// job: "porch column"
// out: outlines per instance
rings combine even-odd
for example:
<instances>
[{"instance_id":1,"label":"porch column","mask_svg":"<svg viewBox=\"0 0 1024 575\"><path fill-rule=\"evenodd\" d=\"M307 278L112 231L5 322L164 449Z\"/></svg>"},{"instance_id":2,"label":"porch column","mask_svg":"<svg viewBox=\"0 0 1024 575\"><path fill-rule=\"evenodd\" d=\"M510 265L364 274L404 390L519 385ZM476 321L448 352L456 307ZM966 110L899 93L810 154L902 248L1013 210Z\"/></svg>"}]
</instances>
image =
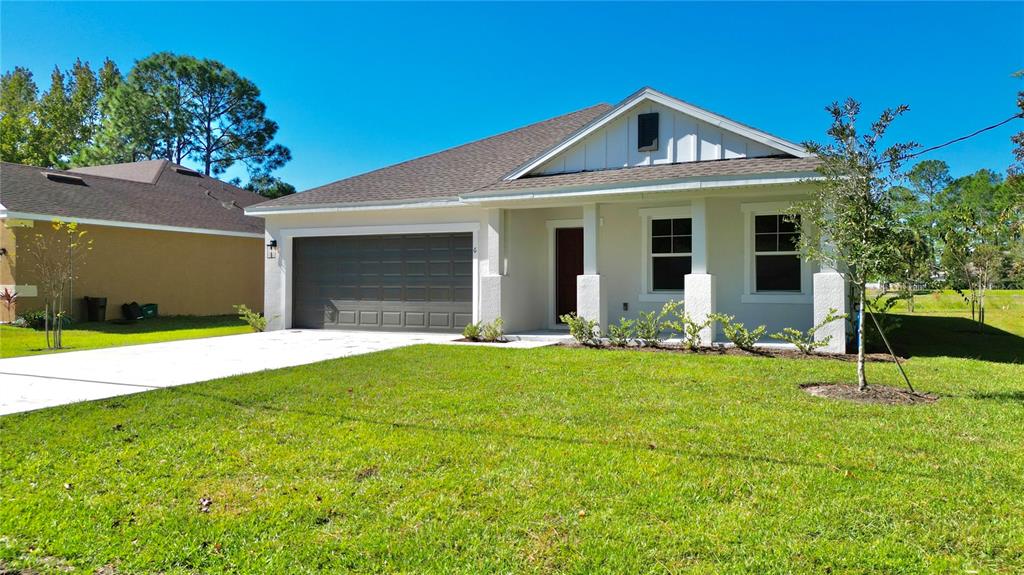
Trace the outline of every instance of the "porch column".
<instances>
[{"instance_id":1,"label":"porch column","mask_svg":"<svg viewBox=\"0 0 1024 575\"><path fill-rule=\"evenodd\" d=\"M505 210L499 208L487 209L486 244L486 257L482 261L480 283L480 316L477 321L489 322L502 316L502 290L505 279L504 271L504 246Z\"/></svg>"},{"instance_id":2,"label":"porch column","mask_svg":"<svg viewBox=\"0 0 1024 575\"><path fill-rule=\"evenodd\" d=\"M823 264L819 273L813 274L813 324L816 325L823 321L831 309L837 309L839 314L848 312L846 297L847 293L845 278L838 270L831 266ZM824 353L846 353L846 333L847 319L834 321L824 326L815 333L815 339L819 341L831 337L828 345L819 349ZM822 246L827 250L830 244L827 239L823 237Z\"/></svg>"},{"instance_id":3,"label":"porch column","mask_svg":"<svg viewBox=\"0 0 1024 575\"><path fill-rule=\"evenodd\" d=\"M715 310L715 278L708 271L706 199L696 197L691 204L692 237L691 260L691 273L684 276L684 309L691 319L697 322L704 322ZM713 324L700 331L702 345L710 345L713 341L715 329Z\"/></svg>"},{"instance_id":4,"label":"porch column","mask_svg":"<svg viewBox=\"0 0 1024 575\"><path fill-rule=\"evenodd\" d=\"M599 255L599 231L600 225L599 208L597 204L588 204L583 206L583 255L584 265L583 275L577 276L577 314L587 319L598 321L602 330L607 327L606 294L602 286L601 278L598 267Z\"/></svg>"}]
</instances>

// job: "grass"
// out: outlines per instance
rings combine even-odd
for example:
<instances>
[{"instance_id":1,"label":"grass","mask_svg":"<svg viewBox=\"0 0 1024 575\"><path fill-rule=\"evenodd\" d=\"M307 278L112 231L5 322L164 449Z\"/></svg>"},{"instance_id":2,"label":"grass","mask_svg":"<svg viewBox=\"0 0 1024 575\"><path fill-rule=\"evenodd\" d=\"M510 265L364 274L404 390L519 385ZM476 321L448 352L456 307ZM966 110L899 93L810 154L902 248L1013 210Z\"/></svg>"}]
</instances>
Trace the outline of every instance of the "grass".
<instances>
[{"instance_id":1,"label":"grass","mask_svg":"<svg viewBox=\"0 0 1024 575\"><path fill-rule=\"evenodd\" d=\"M247 333L252 330L236 316L167 316L140 321L132 324L117 324L109 322L89 322L75 323L64 330L64 348L56 351L70 351L100 348ZM51 353L55 351L46 349L45 332L32 329L0 325L0 358Z\"/></svg>"},{"instance_id":2,"label":"grass","mask_svg":"<svg viewBox=\"0 0 1024 575\"><path fill-rule=\"evenodd\" d=\"M915 356L906 365L918 388L944 396L932 405L892 406L852 404L811 397L797 388L803 382L853 380L854 364L839 361L642 353L558 348L527 350L441 346L419 346L0 418L0 569L126 573L312 573L317 572L524 573L1016 573L1024 571L1024 517L1019 504L1024 481L1024 364L939 355ZM899 386L899 376L891 364L868 364L873 382ZM199 501L212 499L206 513Z\"/></svg>"},{"instance_id":3,"label":"grass","mask_svg":"<svg viewBox=\"0 0 1024 575\"><path fill-rule=\"evenodd\" d=\"M893 344L897 352L905 356L952 356L992 361L1024 363L1024 290L992 290L986 297L986 325L982 326L971 319L970 307L959 294L949 291L915 295L915 313L909 313L902 302L893 310L900 319L900 326L894 333Z\"/></svg>"}]
</instances>

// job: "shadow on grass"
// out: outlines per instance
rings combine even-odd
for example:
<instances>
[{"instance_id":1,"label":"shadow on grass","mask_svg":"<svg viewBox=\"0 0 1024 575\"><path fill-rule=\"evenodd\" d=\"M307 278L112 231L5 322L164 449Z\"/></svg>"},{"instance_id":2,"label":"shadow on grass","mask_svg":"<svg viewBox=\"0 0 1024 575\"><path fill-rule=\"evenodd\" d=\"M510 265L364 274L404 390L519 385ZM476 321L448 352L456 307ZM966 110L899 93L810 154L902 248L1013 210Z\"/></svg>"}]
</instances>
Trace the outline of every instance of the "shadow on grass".
<instances>
[{"instance_id":1,"label":"shadow on grass","mask_svg":"<svg viewBox=\"0 0 1024 575\"><path fill-rule=\"evenodd\" d=\"M890 340L897 354L904 357L949 357L964 358L1003 363L1024 363L1024 337L987 325L979 332L977 322L965 318L942 316L926 316L895 314L899 317L901 324L891 335Z\"/></svg>"},{"instance_id":2,"label":"shadow on grass","mask_svg":"<svg viewBox=\"0 0 1024 575\"><path fill-rule=\"evenodd\" d=\"M236 316L232 315L220 315L216 316L166 316L129 322L122 320L110 320L103 322L78 322L72 324L65 329L72 330L84 330L112 334L134 334L228 327L239 327L246 324Z\"/></svg>"},{"instance_id":3,"label":"shadow on grass","mask_svg":"<svg viewBox=\"0 0 1024 575\"><path fill-rule=\"evenodd\" d=\"M1014 402L1024 404L1024 391L1001 391L997 392L975 392L970 395L971 399L1005 402Z\"/></svg>"}]
</instances>

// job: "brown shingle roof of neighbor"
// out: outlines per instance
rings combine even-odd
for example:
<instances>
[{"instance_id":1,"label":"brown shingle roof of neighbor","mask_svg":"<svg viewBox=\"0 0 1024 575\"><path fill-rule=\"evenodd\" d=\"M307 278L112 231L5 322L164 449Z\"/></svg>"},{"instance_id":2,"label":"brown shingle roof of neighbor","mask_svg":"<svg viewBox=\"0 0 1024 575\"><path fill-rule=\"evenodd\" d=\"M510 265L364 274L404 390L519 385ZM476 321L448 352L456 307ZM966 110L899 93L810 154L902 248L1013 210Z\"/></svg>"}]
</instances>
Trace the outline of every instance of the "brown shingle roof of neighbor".
<instances>
[{"instance_id":1,"label":"brown shingle roof of neighbor","mask_svg":"<svg viewBox=\"0 0 1024 575\"><path fill-rule=\"evenodd\" d=\"M152 161L77 169L73 171L54 170L4 162L0 163L0 203L8 212L36 214L71 219L86 219L231 232L263 234L264 223L261 218L244 215L243 209L263 200L259 195L206 176L165 160Z\"/></svg>"},{"instance_id":2,"label":"brown shingle roof of neighbor","mask_svg":"<svg viewBox=\"0 0 1024 575\"><path fill-rule=\"evenodd\" d=\"M514 180L502 180L466 196L490 195L497 192L538 189L644 183L702 177L736 177L772 174L808 174L814 171L820 161L817 157L798 158L786 156L773 156L689 162L606 170L577 172L544 176L526 177Z\"/></svg>"},{"instance_id":3,"label":"brown shingle roof of neighbor","mask_svg":"<svg viewBox=\"0 0 1024 575\"><path fill-rule=\"evenodd\" d=\"M611 109L608 104L599 104L581 110L453 148L349 178L261 204L258 208L297 207L329 204L453 198L480 189L499 180L512 170L558 143Z\"/></svg>"}]
</instances>

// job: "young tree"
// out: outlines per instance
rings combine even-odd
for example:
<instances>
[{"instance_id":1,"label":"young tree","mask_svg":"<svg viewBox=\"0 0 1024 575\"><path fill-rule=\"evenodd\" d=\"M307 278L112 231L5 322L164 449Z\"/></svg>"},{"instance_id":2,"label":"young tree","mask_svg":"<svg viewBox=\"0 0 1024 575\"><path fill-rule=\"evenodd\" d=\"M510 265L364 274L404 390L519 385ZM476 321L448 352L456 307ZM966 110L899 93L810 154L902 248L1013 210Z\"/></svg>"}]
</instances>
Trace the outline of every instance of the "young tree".
<instances>
[{"instance_id":1,"label":"young tree","mask_svg":"<svg viewBox=\"0 0 1024 575\"><path fill-rule=\"evenodd\" d=\"M1020 210L1019 185L1015 180L1005 181L996 173L983 169L974 174L957 179L949 185L942 195L942 213L940 229L945 247L942 262L950 285L955 289L968 290L967 298L972 307L972 317L977 317L979 331L985 322L985 295L1004 275L1006 258L1013 253L1012 247L1020 238Z\"/></svg>"},{"instance_id":2,"label":"young tree","mask_svg":"<svg viewBox=\"0 0 1024 575\"><path fill-rule=\"evenodd\" d=\"M857 378L859 390L866 390L868 385L865 370L865 326L866 284L873 279L891 274L899 247L892 232L902 227L893 208L890 190L900 177L900 168L903 158L917 144L900 143L881 150L881 140L890 124L907 110L905 106L885 110L864 135L856 128L861 105L851 98L841 104L834 102L826 108L833 121L827 133L831 140L826 143L809 142L805 146L821 159L818 170L823 179L814 187L810 198L797 204L794 209L801 215L798 222L801 248L806 257L840 269L852 286L857 304L856 336L858 353Z\"/></svg>"},{"instance_id":3,"label":"young tree","mask_svg":"<svg viewBox=\"0 0 1024 575\"><path fill-rule=\"evenodd\" d=\"M51 349L61 349L63 344L62 335L65 318L69 315L65 306L67 290L74 279L87 254L92 248L92 240L85 237L87 232L79 228L77 222L64 222L55 218L48 233L37 232L33 235L24 252L34 270L39 289L45 302L45 325L47 347Z\"/></svg>"}]
</instances>

